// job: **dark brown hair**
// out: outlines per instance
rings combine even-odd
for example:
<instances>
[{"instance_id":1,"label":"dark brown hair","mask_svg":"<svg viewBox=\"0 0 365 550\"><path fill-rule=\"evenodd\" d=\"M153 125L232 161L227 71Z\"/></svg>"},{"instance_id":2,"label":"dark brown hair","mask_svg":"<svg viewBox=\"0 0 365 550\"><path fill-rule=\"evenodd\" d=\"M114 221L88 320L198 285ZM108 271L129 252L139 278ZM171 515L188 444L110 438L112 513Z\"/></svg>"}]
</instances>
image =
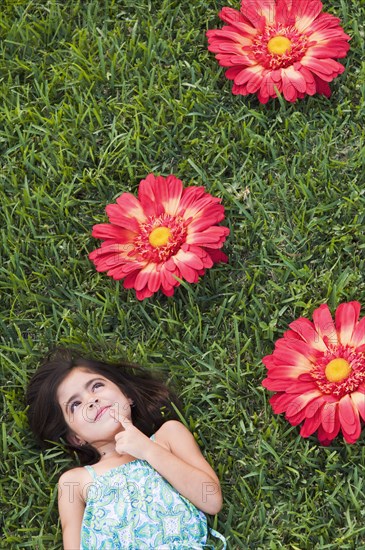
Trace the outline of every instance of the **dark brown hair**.
<instances>
[{"instance_id":1,"label":"dark brown hair","mask_svg":"<svg viewBox=\"0 0 365 550\"><path fill-rule=\"evenodd\" d=\"M57 399L57 391L60 384L75 367L82 367L105 377L117 385L124 394L133 401L132 418L133 424L146 435L151 436L165 421L178 418L175 407L179 407L178 400L172 391L160 380L137 365L121 361L117 363L107 363L81 356L77 351L69 349L58 349L47 356L31 379L26 392L27 411L30 427L41 447L44 448L63 439L67 448L70 452L75 451L79 457L81 464L93 464L100 459L100 455L96 449L88 444L81 446L71 444L67 439L69 430Z\"/></svg>"}]
</instances>

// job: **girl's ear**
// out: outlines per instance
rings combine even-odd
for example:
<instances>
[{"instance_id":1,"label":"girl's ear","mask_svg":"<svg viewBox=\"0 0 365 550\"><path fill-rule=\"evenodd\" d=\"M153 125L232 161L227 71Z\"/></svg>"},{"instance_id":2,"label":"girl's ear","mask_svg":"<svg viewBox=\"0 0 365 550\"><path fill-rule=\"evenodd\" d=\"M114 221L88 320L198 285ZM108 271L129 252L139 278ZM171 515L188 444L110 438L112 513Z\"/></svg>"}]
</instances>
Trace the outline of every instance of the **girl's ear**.
<instances>
[{"instance_id":1,"label":"girl's ear","mask_svg":"<svg viewBox=\"0 0 365 550\"><path fill-rule=\"evenodd\" d=\"M85 444L87 442L82 440L77 436L77 435L71 432L66 437L67 442L74 446L81 446Z\"/></svg>"}]
</instances>

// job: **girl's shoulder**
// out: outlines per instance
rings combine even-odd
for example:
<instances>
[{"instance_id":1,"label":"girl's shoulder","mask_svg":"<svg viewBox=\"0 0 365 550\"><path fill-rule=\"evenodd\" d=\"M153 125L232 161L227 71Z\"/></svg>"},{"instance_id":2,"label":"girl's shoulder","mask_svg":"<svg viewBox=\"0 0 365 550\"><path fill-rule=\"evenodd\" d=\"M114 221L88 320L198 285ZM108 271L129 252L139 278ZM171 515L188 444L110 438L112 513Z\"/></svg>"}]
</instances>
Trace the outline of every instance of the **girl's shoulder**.
<instances>
[{"instance_id":1,"label":"girl's shoulder","mask_svg":"<svg viewBox=\"0 0 365 550\"><path fill-rule=\"evenodd\" d=\"M164 422L160 428L156 431L156 435L162 433L169 432L173 432L186 430L189 431L184 425L183 423L177 420L169 420L165 422Z\"/></svg>"},{"instance_id":2,"label":"girl's shoulder","mask_svg":"<svg viewBox=\"0 0 365 550\"><path fill-rule=\"evenodd\" d=\"M78 492L78 489L83 487L84 483L88 481L88 473L84 467L77 467L66 471L62 473L58 480L58 484L59 488L69 487L73 487L74 491Z\"/></svg>"},{"instance_id":3,"label":"girl's shoulder","mask_svg":"<svg viewBox=\"0 0 365 550\"><path fill-rule=\"evenodd\" d=\"M58 486L59 500L63 497L68 499L71 502L77 501L84 506L87 494L87 488L89 484L88 473L84 467L77 467L66 471L61 475L58 481Z\"/></svg>"},{"instance_id":4,"label":"girl's shoulder","mask_svg":"<svg viewBox=\"0 0 365 550\"><path fill-rule=\"evenodd\" d=\"M163 446L170 447L170 442L178 437L186 435L190 436L191 434L189 430L185 426L182 422L175 420L169 420L164 423L155 433L155 438L156 442Z\"/></svg>"}]
</instances>

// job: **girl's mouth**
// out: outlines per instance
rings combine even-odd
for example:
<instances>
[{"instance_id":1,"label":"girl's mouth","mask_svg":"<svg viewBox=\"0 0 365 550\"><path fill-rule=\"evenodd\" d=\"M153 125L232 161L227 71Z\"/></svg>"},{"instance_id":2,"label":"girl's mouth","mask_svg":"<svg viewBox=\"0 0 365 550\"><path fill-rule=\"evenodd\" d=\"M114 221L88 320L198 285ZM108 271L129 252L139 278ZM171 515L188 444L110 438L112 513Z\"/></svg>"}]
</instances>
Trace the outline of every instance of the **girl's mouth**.
<instances>
[{"instance_id":1,"label":"girl's mouth","mask_svg":"<svg viewBox=\"0 0 365 550\"><path fill-rule=\"evenodd\" d=\"M110 406L108 406L100 408L95 417L94 421L96 421L103 415L106 410L110 408Z\"/></svg>"}]
</instances>

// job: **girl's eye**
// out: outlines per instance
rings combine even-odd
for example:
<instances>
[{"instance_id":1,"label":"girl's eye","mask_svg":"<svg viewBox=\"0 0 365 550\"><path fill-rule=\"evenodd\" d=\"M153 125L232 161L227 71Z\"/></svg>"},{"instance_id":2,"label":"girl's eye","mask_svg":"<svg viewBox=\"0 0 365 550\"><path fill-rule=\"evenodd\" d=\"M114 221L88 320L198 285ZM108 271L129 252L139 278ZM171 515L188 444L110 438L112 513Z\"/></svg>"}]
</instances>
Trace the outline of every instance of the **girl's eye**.
<instances>
[{"instance_id":1,"label":"girl's eye","mask_svg":"<svg viewBox=\"0 0 365 550\"><path fill-rule=\"evenodd\" d=\"M99 387L104 386L104 384L100 382L95 382L97 383L93 384L92 388L93 390L98 388Z\"/></svg>"},{"instance_id":2,"label":"girl's eye","mask_svg":"<svg viewBox=\"0 0 365 550\"><path fill-rule=\"evenodd\" d=\"M71 413L73 413L76 406L80 404L80 401L75 401L71 404L70 409Z\"/></svg>"}]
</instances>

